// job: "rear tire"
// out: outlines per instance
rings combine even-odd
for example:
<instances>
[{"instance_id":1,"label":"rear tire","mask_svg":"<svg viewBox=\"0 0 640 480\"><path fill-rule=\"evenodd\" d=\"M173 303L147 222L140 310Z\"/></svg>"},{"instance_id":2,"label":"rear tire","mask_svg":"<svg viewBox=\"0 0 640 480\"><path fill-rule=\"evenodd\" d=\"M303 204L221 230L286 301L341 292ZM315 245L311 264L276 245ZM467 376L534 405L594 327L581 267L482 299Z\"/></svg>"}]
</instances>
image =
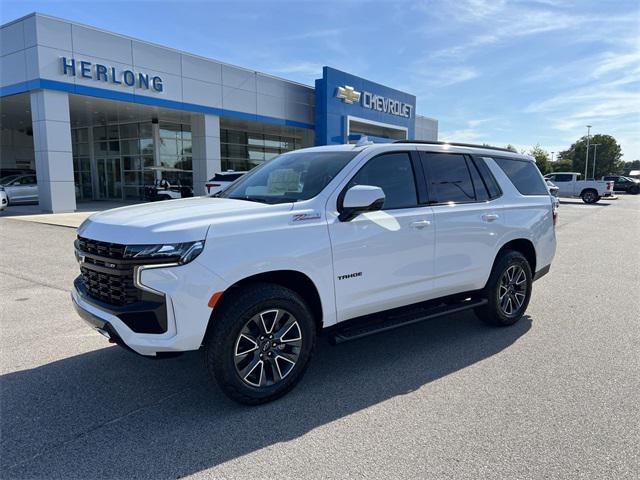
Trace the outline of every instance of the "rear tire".
<instances>
[{"instance_id":1,"label":"rear tire","mask_svg":"<svg viewBox=\"0 0 640 480\"><path fill-rule=\"evenodd\" d=\"M212 318L209 331L205 340L205 360L208 371L228 397L240 403L254 405L270 402L288 393L302 378L315 347L316 325L310 310L302 298L292 290L276 284L258 283L241 287L237 292L228 292L231 296L225 299Z\"/></svg>"},{"instance_id":2,"label":"rear tire","mask_svg":"<svg viewBox=\"0 0 640 480\"><path fill-rule=\"evenodd\" d=\"M476 315L487 324L498 326L509 326L514 324L524 315L530 299L532 287L532 274L530 266L527 260L519 251L507 250L496 259L489 279L485 288L485 296L488 302L485 306L475 309Z\"/></svg>"},{"instance_id":3,"label":"rear tire","mask_svg":"<svg viewBox=\"0 0 640 480\"><path fill-rule=\"evenodd\" d=\"M587 204L593 204L597 202L600 198L598 195L597 191L592 189L588 189L583 192L582 191L581 197L584 203Z\"/></svg>"},{"instance_id":4,"label":"rear tire","mask_svg":"<svg viewBox=\"0 0 640 480\"><path fill-rule=\"evenodd\" d=\"M637 195L639 192L640 194L640 187L636 185L629 188L628 193L632 194L633 195Z\"/></svg>"}]
</instances>

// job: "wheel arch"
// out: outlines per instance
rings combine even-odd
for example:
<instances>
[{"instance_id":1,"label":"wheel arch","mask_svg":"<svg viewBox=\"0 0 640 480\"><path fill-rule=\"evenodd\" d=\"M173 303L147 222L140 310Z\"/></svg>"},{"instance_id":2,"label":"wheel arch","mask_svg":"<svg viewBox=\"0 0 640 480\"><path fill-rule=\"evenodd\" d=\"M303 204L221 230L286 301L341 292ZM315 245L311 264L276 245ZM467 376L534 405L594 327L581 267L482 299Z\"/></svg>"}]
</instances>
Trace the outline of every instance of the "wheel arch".
<instances>
[{"instance_id":1,"label":"wheel arch","mask_svg":"<svg viewBox=\"0 0 640 480\"><path fill-rule=\"evenodd\" d=\"M498 251L494 259L493 266L504 251L511 250L520 252L527 260L531 269L531 274L535 276L537 260L537 256L534 244L531 240L524 238L518 238L506 242Z\"/></svg>"},{"instance_id":2,"label":"wheel arch","mask_svg":"<svg viewBox=\"0 0 640 480\"><path fill-rule=\"evenodd\" d=\"M306 302L311 310L318 332L322 331L323 325L323 310L319 290L311 278L304 273L296 270L274 270L260 273L249 276L239 280L227 288L217 301L212 311L209 321L210 325L214 319L215 311L224 308L225 300L229 298L236 291L246 285L254 283L270 283L280 285L294 291L302 297Z\"/></svg>"},{"instance_id":3,"label":"wheel arch","mask_svg":"<svg viewBox=\"0 0 640 480\"><path fill-rule=\"evenodd\" d=\"M590 187L586 187L581 191L579 196L581 197L588 191L592 191L596 193L596 196L599 196L599 194L596 188Z\"/></svg>"}]
</instances>

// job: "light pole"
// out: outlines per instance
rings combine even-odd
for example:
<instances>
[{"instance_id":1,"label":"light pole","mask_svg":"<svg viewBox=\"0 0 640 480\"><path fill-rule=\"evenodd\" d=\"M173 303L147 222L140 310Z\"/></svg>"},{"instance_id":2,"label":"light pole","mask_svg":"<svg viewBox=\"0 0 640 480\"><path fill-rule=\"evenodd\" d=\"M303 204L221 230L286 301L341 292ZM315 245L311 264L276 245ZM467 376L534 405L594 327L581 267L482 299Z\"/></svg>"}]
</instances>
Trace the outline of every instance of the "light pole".
<instances>
[{"instance_id":1,"label":"light pole","mask_svg":"<svg viewBox=\"0 0 640 480\"><path fill-rule=\"evenodd\" d=\"M597 157L597 146L602 145L598 143L595 143L590 145L594 147L594 151L593 170L592 177L593 177L595 181L595 173Z\"/></svg>"},{"instance_id":2,"label":"light pole","mask_svg":"<svg viewBox=\"0 0 640 480\"><path fill-rule=\"evenodd\" d=\"M554 160L554 153L556 152L552 151L551 152L551 162L555 161Z\"/></svg>"},{"instance_id":3,"label":"light pole","mask_svg":"<svg viewBox=\"0 0 640 480\"><path fill-rule=\"evenodd\" d=\"M587 138L587 145L586 152L585 167L584 180L586 180L588 171L587 169L588 167L589 147L590 137L590 131L591 125L586 125L587 129L588 129Z\"/></svg>"}]
</instances>

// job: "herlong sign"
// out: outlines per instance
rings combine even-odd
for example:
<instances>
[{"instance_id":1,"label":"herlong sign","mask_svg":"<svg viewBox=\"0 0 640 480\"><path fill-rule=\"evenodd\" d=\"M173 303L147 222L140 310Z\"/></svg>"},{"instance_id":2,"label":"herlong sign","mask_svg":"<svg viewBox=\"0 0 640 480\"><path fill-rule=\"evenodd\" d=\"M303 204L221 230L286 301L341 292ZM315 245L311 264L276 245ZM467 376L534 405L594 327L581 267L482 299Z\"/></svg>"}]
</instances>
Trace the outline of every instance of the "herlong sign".
<instances>
[{"instance_id":1,"label":"herlong sign","mask_svg":"<svg viewBox=\"0 0 640 480\"><path fill-rule=\"evenodd\" d=\"M123 70L101 64L91 62L82 60L78 61L72 58L60 57L62 65L62 71L64 75L70 75L115 84L121 84L128 87L132 87L160 92L163 92L163 79L159 76L152 76L148 74L139 72L137 73L127 69Z\"/></svg>"}]
</instances>

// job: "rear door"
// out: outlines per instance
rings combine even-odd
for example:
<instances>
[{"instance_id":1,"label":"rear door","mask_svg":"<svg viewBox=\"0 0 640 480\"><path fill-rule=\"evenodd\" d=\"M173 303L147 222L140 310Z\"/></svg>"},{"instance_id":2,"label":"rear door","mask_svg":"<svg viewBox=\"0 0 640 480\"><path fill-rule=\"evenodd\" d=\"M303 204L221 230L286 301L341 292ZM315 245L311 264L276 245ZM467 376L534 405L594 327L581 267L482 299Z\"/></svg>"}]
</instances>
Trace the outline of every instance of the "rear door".
<instances>
[{"instance_id":1,"label":"rear door","mask_svg":"<svg viewBox=\"0 0 640 480\"><path fill-rule=\"evenodd\" d=\"M416 151L394 152L379 154L368 160L341 190L341 196L350 187L356 185L369 185L381 187L386 195L383 210L363 213L349 221L341 222L336 218L329 220L328 227L333 251L335 294L339 321L421 301L430 298L434 265L434 246L433 213L427 202L420 162Z\"/></svg>"},{"instance_id":2,"label":"rear door","mask_svg":"<svg viewBox=\"0 0 640 480\"><path fill-rule=\"evenodd\" d=\"M501 237L503 226L502 211L499 188L485 165L477 165L483 160L456 153L435 153L421 152L430 202L434 213L436 246L434 288L438 295L445 295L478 289L484 287L495 255L497 239Z\"/></svg>"}]
</instances>

